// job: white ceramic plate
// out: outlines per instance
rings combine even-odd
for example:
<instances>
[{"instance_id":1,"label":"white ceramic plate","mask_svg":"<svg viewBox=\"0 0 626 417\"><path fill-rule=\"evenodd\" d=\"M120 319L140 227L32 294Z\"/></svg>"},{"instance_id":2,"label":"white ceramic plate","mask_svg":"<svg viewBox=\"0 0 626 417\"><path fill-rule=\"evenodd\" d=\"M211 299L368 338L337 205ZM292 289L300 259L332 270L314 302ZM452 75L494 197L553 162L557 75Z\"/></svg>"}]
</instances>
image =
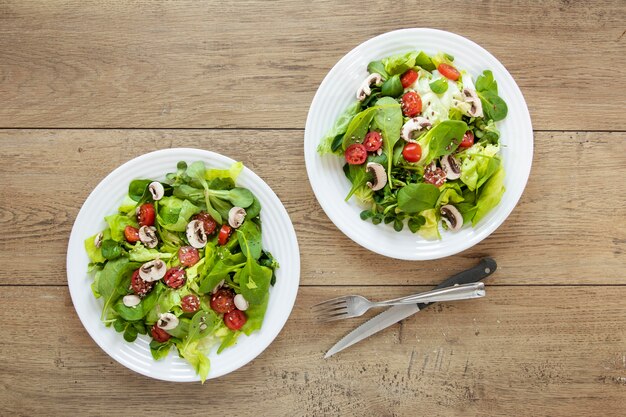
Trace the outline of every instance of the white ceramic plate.
<instances>
[{"instance_id":1,"label":"white ceramic plate","mask_svg":"<svg viewBox=\"0 0 626 417\"><path fill-rule=\"evenodd\" d=\"M502 224L516 205L524 190L530 171L533 153L533 133L529 113L520 89L504 66L486 50L468 39L452 33L431 29L405 29L382 34L361 44L344 56L330 71L321 84L312 102L306 124L304 146L306 166L311 184L318 201L328 216L339 229L358 244L372 251L390 257L409 260L424 260L440 258L458 253L480 242ZM454 63L471 74L473 79L487 69L492 70L499 87L499 95L506 101L509 110L506 119L497 123L501 132L502 156L506 173L505 185L506 189L501 203L488 214L475 228L466 227L457 233L442 231L442 240L428 241L409 231L395 232L391 225L374 225L368 221L362 221L358 215L363 209L352 199L347 204L343 201L351 187L342 170L343 159L333 155L320 156L316 150L321 139L348 105L355 100L355 93L359 85L366 76L368 63L391 55L420 49L431 55L444 51L455 57Z\"/></svg>"},{"instance_id":2,"label":"white ceramic plate","mask_svg":"<svg viewBox=\"0 0 626 417\"><path fill-rule=\"evenodd\" d=\"M104 217L116 211L127 192L129 183L136 178L164 179L166 173L175 172L177 161L193 162L203 160L208 168L227 169L234 161L227 157L204 150L179 148L162 150L143 155L124 164L107 176L93 191L86 200L77 217L70 237L67 258L68 283L73 303L81 321L94 341L109 355L124 366L149 377L171 381L199 381L198 377L192 367L172 350L166 359L159 361L153 360L149 348L150 337L140 335L134 343L127 343L112 327L107 328L100 321L103 302L94 298L90 288L92 278L87 272L88 258L83 246L84 240L105 228ZM214 349L210 356L211 364L209 378L215 378L233 371L248 363L268 347L283 327L293 307L299 283L300 269L299 250L294 229L287 212L276 195L265 182L246 167L238 178L237 185L250 189L260 201L262 206L261 215L263 226L263 247L271 252L281 266L276 272L276 285L270 289L270 298L262 329L248 337L241 335L236 345L217 355Z\"/></svg>"}]
</instances>

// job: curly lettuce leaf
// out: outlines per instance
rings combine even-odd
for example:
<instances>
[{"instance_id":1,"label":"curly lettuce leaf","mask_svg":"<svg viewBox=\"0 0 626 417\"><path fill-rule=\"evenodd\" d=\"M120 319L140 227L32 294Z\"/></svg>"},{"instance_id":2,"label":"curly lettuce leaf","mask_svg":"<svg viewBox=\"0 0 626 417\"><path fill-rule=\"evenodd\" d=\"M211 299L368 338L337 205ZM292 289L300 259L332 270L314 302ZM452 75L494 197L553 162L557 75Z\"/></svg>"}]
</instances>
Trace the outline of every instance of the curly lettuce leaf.
<instances>
[{"instance_id":1,"label":"curly lettuce leaf","mask_svg":"<svg viewBox=\"0 0 626 417\"><path fill-rule=\"evenodd\" d=\"M173 196L171 197L163 197L159 202L159 209L157 215L158 220L160 225L167 230L179 232L184 232L188 223L189 223L191 216L201 211L200 208L195 205L188 200L184 200Z\"/></svg>"},{"instance_id":2,"label":"curly lettuce leaf","mask_svg":"<svg viewBox=\"0 0 626 417\"><path fill-rule=\"evenodd\" d=\"M322 139L317 148L318 153L322 155L333 153L340 153L341 146L344 134L345 134L351 121L361 110L361 101L355 101L348 106L335 122L333 126Z\"/></svg>"},{"instance_id":3,"label":"curly lettuce leaf","mask_svg":"<svg viewBox=\"0 0 626 417\"><path fill-rule=\"evenodd\" d=\"M504 183L505 173L503 166L501 164L496 173L492 176L489 179L481 189L476 204L477 209L472 221L472 225L474 226L483 218L487 215L489 211L499 204L505 191Z\"/></svg>"},{"instance_id":4,"label":"curly lettuce leaf","mask_svg":"<svg viewBox=\"0 0 626 417\"><path fill-rule=\"evenodd\" d=\"M210 169L205 172L205 180L213 180L217 178L224 178L231 179L234 183L242 171L244 167L243 162L235 162L227 169L222 170L218 169Z\"/></svg>"},{"instance_id":5,"label":"curly lettuce leaf","mask_svg":"<svg viewBox=\"0 0 626 417\"><path fill-rule=\"evenodd\" d=\"M409 69L415 66L416 60L420 54L416 51L413 51L384 58L381 61L387 74L390 76L398 74L402 74Z\"/></svg>"},{"instance_id":6,"label":"curly lettuce leaf","mask_svg":"<svg viewBox=\"0 0 626 417\"><path fill-rule=\"evenodd\" d=\"M137 242L128 253L130 261L140 262L144 263L158 258L165 260L169 259L173 257L173 253L163 252L158 251L160 250L146 248L141 242Z\"/></svg>"},{"instance_id":7,"label":"curly lettuce leaf","mask_svg":"<svg viewBox=\"0 0 626 417\"><path fill-rule=\"evenodd\" d=\"M502 163L497 155L499 151L499 145L488 144L484 146L480 144L476 144L460 155L461 161L461 181L472 191L481 187L497 170Z\"/></svg>"},{"instance_id":8,"label":"curly lettuce leaf","mask_svg":"<svg viewBox=\"0 0 626 417\"><path fill-rule=\"evenodd\" d=\"M425 219L425 223L419 228L418 233L422 238L429 240L441 239L440 233L439 231L437 213L436 209L429 209L421 212L420 215Z\"/></svg>"},{"instance_id":9,"label":"curly lettuce leaf","mask_svg":"<svg viewBox=\"0 0 626 417\"><path fill-rule=\"evenodd\" d=\"M125 241L124 234L124 229L129 225L134 227L138 227L138 224L134 216L131 216L119 214L114 214L105 217L105 220L109 226L111 239L112 239L118 242L122 242Z\"/></svg>"}]
</instances>

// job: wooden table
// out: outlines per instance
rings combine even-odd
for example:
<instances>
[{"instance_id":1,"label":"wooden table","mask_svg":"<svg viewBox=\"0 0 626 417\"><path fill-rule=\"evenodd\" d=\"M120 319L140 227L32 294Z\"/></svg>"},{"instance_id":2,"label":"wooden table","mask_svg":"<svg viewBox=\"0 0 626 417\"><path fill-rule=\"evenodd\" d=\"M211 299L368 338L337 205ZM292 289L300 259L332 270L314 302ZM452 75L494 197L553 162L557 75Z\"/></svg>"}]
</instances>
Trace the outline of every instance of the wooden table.
<instances>
[{"instance_id":1,"label":"wooden table","mask_svg":"<svg viewBox=\"0 0 626 417\"><path fill-rule=\"evenodd\" d=\"M623 415L626 411L626 95L626 3L622 1L464 2L337 2L61 1L3 0L0 4L0 299L3 315L0 354L0 410L2 415L151 415L166 410L169 414L294 416L349 415L395 416L406 415ZM152 150L182 146L210 149L243 161L274 189L290 213L299 238L302 263L301 286L293 313L276 341L256 360L233 374L203 384L175 384L148 379L114 362L89 337L73 309L66 282L65 257L70 228L83 201L103 176L127 160ZM526 96L535 131L535 156L528 186L516 210L494 234L475 247L451 258L427 262L401 262L375 255L353 243L333 226L317 203L307 181L303 158L303 126L313 94L328 70L350 49L375 35L402 27L435 27L462 34L487 48L508 68ZM325 298L352 292L374 297L390 297L428 289L448 276L471 265L486 254L497 258L500 268L488 281L488 297L482 301L437 305L325 361L321 356L333 343L356 325L353 321L321 326L312 319L308 307Z\"/></svg>"}]
</instances>

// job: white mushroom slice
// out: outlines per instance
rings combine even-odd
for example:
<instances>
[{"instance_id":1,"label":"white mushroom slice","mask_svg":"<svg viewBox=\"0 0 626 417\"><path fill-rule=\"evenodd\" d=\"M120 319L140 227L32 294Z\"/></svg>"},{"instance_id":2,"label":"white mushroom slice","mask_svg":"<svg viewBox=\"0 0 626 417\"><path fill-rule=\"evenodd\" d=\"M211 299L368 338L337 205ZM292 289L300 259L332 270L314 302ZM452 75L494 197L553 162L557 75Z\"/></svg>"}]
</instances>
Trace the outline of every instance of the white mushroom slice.
<instances>
[{"instance_id":1,"label":"white mushroom slice","mask_svg":"<svg viewBox=\"0 0 626 417\"><path fill-rule=\"evenodd\" d=\"M370 86L374 83L377 87L378 86L382 85L382 76L377 73L372 73L364 80L357 91L356 96L359 101L361 101L371 94L371 90Z\"/></svg>"},{"instance_id":2,"label":"white mushroom slice","mask_svg":"<svg viewBox=\"0 0 626 417\"><path fill-rule=\"evenodd\" d=\"M471 117L483 117L483 110L481 101L475 91L464 87L463 92L463 97L465 102L470 104L470 107L466 114Z\"/></svg>"},{"instance_id":3,"label":"white mushroom slice","mask_svg":"<svg viewBox=\"0 0 626 417\"><path fill-rule=\"evenodd\" d=\"M155 248L158 243L158 238L156 232L154 228L149 226L142 226L139 230L139 238L142 243L148 248Z\"/></svg>"},{"instance_id":4,"label":"white mushroom slice","mask_svg":"<svg viewBox=\"0 0 626 417\"><path fill-rule=\"evenodd\" d=\"M157 326L162 329L165 330L171 330L177 327L179 323L179 319L172 313L167 312L169 313L165 313L161 314L157 322Z\"/></svg>"},{"instance_id":5,"label":"white mushroom slice","mask_svg":"<svg viewBox=\"0 0 626 417\"><path fill-rule=\"evenodd\" d=\"M446 174L446 178L450 180L454 180L459 178L461 174L461 170L459 161L455 157L451 155L447 155L442 157L440 161L441 166L443 170Z\"/></svg>"},{"instance_id":6,"label":"white mushroom slice","mask_svg":"<svg viewBox=\"0 0 626 417\"><path fill-rule=\"evenodd\" d=\"M167 267L165 263L159 259L156 259L145 263L140 267L139 271L139 275L144 281L151 282L157 281L163 278L166 272Z\"/></svg>"},{"instance_id":7,"label":"white mushroom slice","mask_svg":"<svg viewBox=\"0 0 626 417\"><path fill-rule=\"evenodd\" d=\"M208 241L208 237L205 229L204 222L200 220L193 220L189 222L186 228L186 235L190 245L198 249L202 248L206 245Z\"/></svg>"},{"instance_id":8,"label":"white mushroom slice","mask_svg":"<svg viewBox=\"0 0 626 417\"><path fill-rule=\"evenodd\" d=\"M230 209L228 217L228 222L231 227L236 228L240 227L243 223L246 215L246 210L240 207L234 207Z\"/></svg>"},{"instance_id":9,"label":"white mushroom slice","mask_svg":"<svg viewBox=\"0 0 626 417\"><path fill-rule=\"evenodd\" d=\"M164 195L164 189L163 185L159 182L156 181L149 184L148 188L154 200L157 201L161 199Z\"/></svg>"},{"instance_id":10,"label":"white mushroom slice","mask_svg":"<svg viewBox=\"0 0 626 417\"><path fill-rule=\"evenodd\" d=\"M103 233L101 232L97 234L94 239L94 245L96 248L100 248L103 240Z\"/></svg>"},{"instance_id":11,"label":"white mushroom slice","mask_svg":"<svg viewBox=\"0 0 626 417\"><path fill-rule=\"evenodd\" d=\"M213 294L214 294L224 285L225 281L226 280L221 280L213 289L211 292Z\"/></svg>"},{"instance_id":12,"label":"white mushroom slice","mask_svg":"<svg viewBox=\"0 0 626 417\"><path fill-rule=\"evenodd\" d=\"M451 205L443 205L440 209L442 220L447 225L449 230L456 231L462 228L463 222L463 218L461 214L455 206Z\"/></svg>"},{"instance_id":13,"label":"white mushroom slice","mask_svg":"<svg viewBox=\"0 0 626 417\"><path fill-rule=\"evenodd\" d=\"M418 142L413 138L413 132L418 132L433 125L431 123L427 118L421 117L417 117L409 120L403 125L401 132L401 136L405 141L414 143Z\"/></svg>"},{"instance_id":14,"label":"white mushroom slice","mask_svg":"<svg viewBox=\"0 0 626 417\"><path fill-rule=\"evenodd\" d=\"M387 181L387 177L385 169L381 164L374 162L369 162L366 167L366 171L370 174L374 176L373 181L365 183L366 185L374 191L377 191L381 189L386 185Z\"/></svg>"},{"instance_id":15,"label":"white mushroom slice","mask_svg":"<svg viewBox=\"0 0 626 417\"><path fill-rule=\"evenodd\" d=\"M140 297L136 295L132 294L123 297L123 303L126 307L130 307L131 308L137 306L141 301Z\"/></svg>"},{"instance_id":16,"label":"white mushroom slice","mask_svg":"<svg viewBox=\"0 0 626 417\"><path fill-rule=\"evenodd\" d=\"M242 294L236 294L234 298L234 303L237 309L244 311L248 309L249 305L248 301L246 300Z\"/></svg>"}]
</instances>

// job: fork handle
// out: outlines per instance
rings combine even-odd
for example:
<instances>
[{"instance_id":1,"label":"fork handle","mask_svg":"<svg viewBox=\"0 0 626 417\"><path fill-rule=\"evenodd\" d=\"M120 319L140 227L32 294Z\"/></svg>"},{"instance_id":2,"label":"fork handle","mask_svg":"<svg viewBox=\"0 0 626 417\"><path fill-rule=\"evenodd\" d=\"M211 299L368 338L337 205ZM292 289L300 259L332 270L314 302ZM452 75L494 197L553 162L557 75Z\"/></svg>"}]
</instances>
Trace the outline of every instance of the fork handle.
<instances>
[{"instance_id":1,"label":"fork handle","mask_svg":"<svg viewBox=\"0 0 626 417\"><path fill-rule=\"evenodd\" d=\"M381 306L390 305L399 305L419 303L425 303L472 299L477 298L482 298L485 294L484 283L478 282L458 285L444 288L437 289L422 293L412 295L382 302L377 304Z\"/></svg>"}]
</instances>

